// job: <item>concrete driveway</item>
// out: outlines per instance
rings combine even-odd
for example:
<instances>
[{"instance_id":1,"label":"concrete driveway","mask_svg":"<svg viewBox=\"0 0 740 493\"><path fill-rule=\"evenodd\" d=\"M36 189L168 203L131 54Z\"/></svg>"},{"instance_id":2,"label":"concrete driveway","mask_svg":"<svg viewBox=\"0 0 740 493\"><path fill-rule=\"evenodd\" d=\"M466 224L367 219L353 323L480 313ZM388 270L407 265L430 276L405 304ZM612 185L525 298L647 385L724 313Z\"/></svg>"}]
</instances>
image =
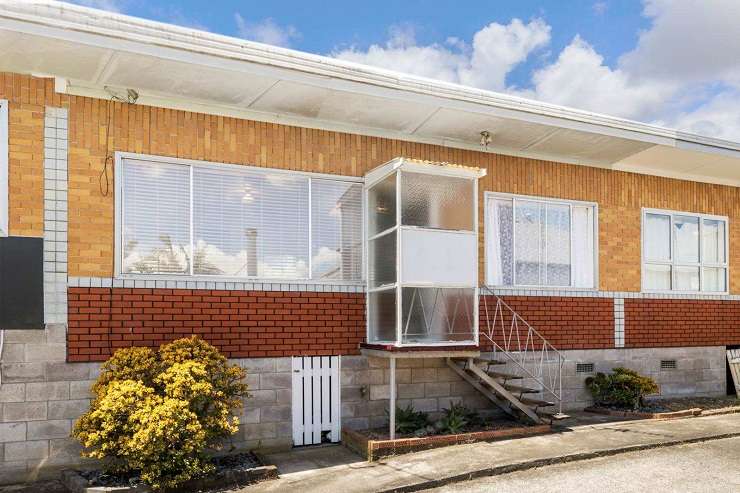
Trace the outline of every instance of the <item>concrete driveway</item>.
<instances>
[{"instance_id":1,"label":"concrete driveway","mask_svg":"<svg viewBox=\"0 0 740 493\"><path fill-rule=\"evenodd\" d=\"M525 491L529 493L564 491L575 493L599 491L638 492L688 492L705 493L740 492L740 437L711 441L637 452L545 467L458 483L440 488L426 491L435 492L476 493L480 492L519 493Z\"/></svg>"}]
</instances>

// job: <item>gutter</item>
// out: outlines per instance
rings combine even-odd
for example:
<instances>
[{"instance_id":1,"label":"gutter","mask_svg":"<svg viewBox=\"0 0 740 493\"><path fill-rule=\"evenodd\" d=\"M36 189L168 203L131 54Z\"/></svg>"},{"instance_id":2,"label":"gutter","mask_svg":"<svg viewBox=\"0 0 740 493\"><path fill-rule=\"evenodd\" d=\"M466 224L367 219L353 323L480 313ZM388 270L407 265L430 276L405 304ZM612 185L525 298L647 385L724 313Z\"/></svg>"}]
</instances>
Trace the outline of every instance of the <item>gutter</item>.
<instances>
[{"instance_id":1,"label":"gutter","mask_svg":"<svg viewBox=\"0 0 740 493\"><path fill-rule=\"evenodd\" d=\"M425 78L340 60L197 30L54 1L36 0L0 5L0 29L4 25L21 32L25 32L18 23L32 24L44 29L32 32L52 37L54 31L62 30L71 34L78 33L77 41L101 48L99 43L80 41L79 35L93 35L123 41L109 48L135 53L140 51L128 43L135 43L277 68L298 71L341 86L343 82L352 82L442 99L450 103L467 103L475 105L478 113L487 114L493 109L506 110L596 126L635 133L643 137L635 139L657 144L706 152L719 152L735 158L740 150L740 143L698 135L658 126L503 94Z\"/></svg>"}]
</instances>

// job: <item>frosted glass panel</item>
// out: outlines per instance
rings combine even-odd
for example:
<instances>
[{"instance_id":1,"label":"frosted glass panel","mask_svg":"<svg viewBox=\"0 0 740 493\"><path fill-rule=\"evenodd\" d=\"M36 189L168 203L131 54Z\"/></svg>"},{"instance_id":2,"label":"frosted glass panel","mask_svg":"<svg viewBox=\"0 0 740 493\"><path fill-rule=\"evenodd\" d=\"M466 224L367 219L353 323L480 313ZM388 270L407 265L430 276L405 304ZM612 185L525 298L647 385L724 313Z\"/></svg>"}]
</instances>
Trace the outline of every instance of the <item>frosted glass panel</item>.
<instances>
[{"instance_id":1,"label":"frosted glass panel","mask_svg":"<svg viewBox=\"0 0 740 493\"><path fill-rule=\"evenodd\" d=\"M474 341L474 289L415 288L406 286L402 291L402 317L401 322L403 343L420 343Z\"/></svg>"},{"instance_id":2,"label":"frosted glass panel","mask_svg":"<svg viewBox=\"0 0 740 493\"><path fill-rule=\"evenodd\" d=\"M652 214L646 214L644 235L645 249L645 255L648 260L661 260L666 261L670 260L671 256L670 216L666 215Z\"/></svg>"},{"instance_id":3,"label":"frosted glass panel","mask_svg":"<svg viewBox=\"0 0 740 493\"><path fill-rule=\"evenodd\" d=\"M700 289L699 280L699 267L677 266L675 268L675 290L684 290L697 291Z\"/></svg>"},{"instance_id":4,"label":"frosted glass panel","mask_svg":"<svg viewBox=\"0 0 740 493\"><path fill-rule=\"evenodd\" d=\"M726 291L726 270L723 268L704 268L702 274L703 290L707 291L720 292Z\"/></svg>"},{"instance_id":5,"label":"frosted glass panel","mask_svg":"<svg viewBox=\"0 0 740 493\"><path fill-rule=\"evenodd\" d=\"M674 216L675 243L676 253L676 262L699 262L699 218L695 217L679 216Z\"/></svg>"},{"instance_id":6,"label":"frosted glass panel","mask_svg":"<svg viewBox=\"0 0 740 493\"><path fill-rule=\"evenodd\" d=\"M368 223L369 235L371 236L386 230L396 225L397 206L396 203L396 174L394 173L386 178L369 189L368 194Z\"/></svg>"},{"instance_id":7,"label":"frosted glass panel","mask_svg":"<svg viewBox=\"0 0 740 493\"><path fill-rule=\"evenodd\" d=\"M421 227L439 229L472 231L474 227L474 180L408 172L404 172L401 177L402 181L402 224Z\"/></svg>"},{"instance_id":8,"label":"frosted glass panel","mask_svg":"<svg viewBox=\"0 0 740 493\"><path fill-rule=\"evenodd\" d=\"M184 274L190 272L190 169L184 166L134 160L123 160L123 211L122 242L123 248L122 271L126 273L154 274L158 273L175 274Z\"/></svg>"},{"instance_id":9,"label":"frosted glass panel","mask_svg":"<svg viewBox=\"0 0 740 493\"><path fill-rule=\"evenodd\" d=\"M396 342L396 319L397 315L396 304L396 288L382 291L368 293L368 302L369 342Z\"/></svg>"},{"instance_id":10,"label":"frosted glass panel","mask_svg":"<svg viewBox=\"0 0 740 493\"><path fill-rule=\"evenodd\" d=\"M545 284L549 286L569 286L571 273L570 256L571 247L570 242L570 213L569 206L547 204L546 209L546 218L545 253L546 261Z\"/></svg>"},{"instance_id":11,"label":"frosted glass panel","mask_svg":"<svg viewBox=\"0 0 740 493\"><path fill-rule=\"evenodd\" d=\"M397 279L396 264L396 250L397 230L395 230L368 242L369 279L369 287L372 288L387 284L395 283Z\"/></svg>"},{"instance_id":12,"label":"frosted glass panel","mask_svg":"<svg viewBox=\"0 0 740 493\"><path fill-rule=\"evenodd\" d=\"M644 267L645 271L644 275L645 283L645 288L651 290L671 290L671 266L667 265L654 265L646 264Z\"/></svg>"},{"instance_id":13,"label":"frosted glass panel","mask_svg":"<svg viewBox=\"0 0 740 493\"><path fill-rule=\"evenodd\" d=\"M311 212L312 216L312 278L328 280L362 280L362 185L358 183L314 179L311 181L312 191L311 196L312 202Z\"/></svg>"},{"instance_id":14,"label":"frosted glass panel","mask_svg":"<svg viewBox=\"0 0 740 493\"><path fill-rule=\"evenodd\" d=\"M401 281L405 284L442 284L462 286L476 286L478 281L478 269L475 261L478 247L478 240L476 234L454 231L432 230L412 228L403 228L401 235Z\"/></svg>"},{"instance_id":15,"label":"frosted glass panel","mask_svg":"<svg viewBox=\"0 0 740 493\"><path fill-rule=\"evenodd\" d=\"M544 260L540 246L544 233L544 221L545 205L536 202L518 201L515 210L515 226L516 230L515 241L515 277L517 285L539 285L544 277L543 268Z\"/></svg>"},{"instance_id":16,"label":"frosted glass panel","mask_svg":"<svg viewBox=\"0 0 740 493\"><path fill-rule=\"evenodd\" d=\"M703 223L703 262L712 263L724 263L726 258L725 251L725 221L705 219Z\"/></svg>"}]
</instances>

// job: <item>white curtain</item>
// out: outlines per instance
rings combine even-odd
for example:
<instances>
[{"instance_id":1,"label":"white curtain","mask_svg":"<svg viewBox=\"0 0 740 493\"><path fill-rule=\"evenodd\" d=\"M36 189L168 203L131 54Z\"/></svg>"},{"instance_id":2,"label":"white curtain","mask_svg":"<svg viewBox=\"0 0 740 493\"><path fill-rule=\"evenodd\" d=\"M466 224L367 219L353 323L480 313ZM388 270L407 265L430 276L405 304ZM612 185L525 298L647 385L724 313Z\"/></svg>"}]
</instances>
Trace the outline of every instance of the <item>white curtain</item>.
<instances>
[{"instance_id":1,"label":"white curtain","mask_svg":"<svg viewBox=\"0 0 740 493\"><path fill-rule=\"evenodd\" d=\"M580 206L573 206L572 211L573 257L574 261L573 268L573 284L575 287L588 288L595 288L594 255L595 248L594 227L594 211L592 207Z\"/></svg>"},{"instance_id":2,"label":"white curtain","mask_svg":"<svg viewBox=\"0 0 740 493\"><path fill-rule=\"evenodd\" d=\"M489 226L490 230L487 236L488 246L488 257L487 262L488 276L488 283L495 286L503 284L502 267L502 257L500 247L500 213L497 199L489 199L488 203L489 221Z\"/></svg>"}]
</instances>

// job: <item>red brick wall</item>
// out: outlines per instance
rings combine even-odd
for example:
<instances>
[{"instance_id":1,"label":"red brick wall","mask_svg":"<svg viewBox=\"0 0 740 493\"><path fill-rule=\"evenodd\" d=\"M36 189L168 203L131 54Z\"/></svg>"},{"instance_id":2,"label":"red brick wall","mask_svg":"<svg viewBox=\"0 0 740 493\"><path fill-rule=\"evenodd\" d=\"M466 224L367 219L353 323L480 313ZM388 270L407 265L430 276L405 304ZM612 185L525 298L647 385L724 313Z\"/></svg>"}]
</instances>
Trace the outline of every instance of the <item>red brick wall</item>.
<instances>
[{"instance_id":1,"label":"red brick wall","mask_svg":"<svg viewBox=\"0 0 740 493\"><path fill-rule=\"evenodd\" d=\"M179 289L69 288L68 361L104 361L116 348L136 345L154 347L177 338L197 334L213 344L230 357L268 357L300 355L358 354L358 345L365 337L364 295L356 293L285 292L263 291L223 291Z\"/></svg>"},{"instance_id":2,"label":"red brick wall","mask_svg":"<svg viewBox=\"0 0 740 493\"><path fill-rule=\"evenodd\" d=\"M626 298L625 303L625 346L630 347L652 347L669 346L673 347L690 346L706 346L740 344L740 301L718 300L656 299L636 299Z\"/></svg>"},{"instance_id":3,"label":"red brick wall","mask_svg":"<svg viewBox=\"0 0 740 493\"><path fill-rule=\"evenodd\" d=\"M609 298L577 297L544 297L522 296L504 296L504 301L557 349L594 349L614 347L614 315L613 300ZM491 320L496 307L495 297L482 296L480 307L480 331L482 335L487 326L484 301L488 301L488 313ZM508 332L512 320L504 309L503 325ZM502 323L499 318L496 335L500 333ZM485 338L481 335L481 341L485 347ZM500 345L502 340L496 338Z\"/></svg>"}]
</instances>

